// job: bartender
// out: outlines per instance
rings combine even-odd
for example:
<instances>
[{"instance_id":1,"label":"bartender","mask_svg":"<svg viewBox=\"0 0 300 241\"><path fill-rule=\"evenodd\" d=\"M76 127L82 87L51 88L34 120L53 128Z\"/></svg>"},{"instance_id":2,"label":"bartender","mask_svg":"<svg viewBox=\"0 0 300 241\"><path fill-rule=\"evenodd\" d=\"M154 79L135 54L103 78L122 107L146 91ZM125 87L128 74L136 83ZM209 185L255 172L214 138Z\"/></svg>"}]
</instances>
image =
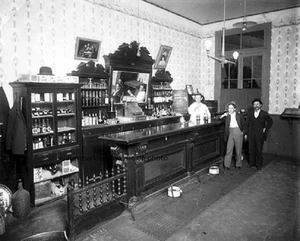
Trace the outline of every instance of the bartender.
<instances>
[{"instance_id":1,"label":"bartender","mask_svg":"<svg viewBox=\"0 0 300 241\"><path fill-rule=\"evenodd\" d=\"M204 98L202 94L196 94L195 97L195 102L192 103L188 108L188 112L190 115L190 121L195 124L200 124L205 123L205 120L210 120L211 116L211 114L207 106L201 102L203 99Z\"/></svg>"}]
</instances>

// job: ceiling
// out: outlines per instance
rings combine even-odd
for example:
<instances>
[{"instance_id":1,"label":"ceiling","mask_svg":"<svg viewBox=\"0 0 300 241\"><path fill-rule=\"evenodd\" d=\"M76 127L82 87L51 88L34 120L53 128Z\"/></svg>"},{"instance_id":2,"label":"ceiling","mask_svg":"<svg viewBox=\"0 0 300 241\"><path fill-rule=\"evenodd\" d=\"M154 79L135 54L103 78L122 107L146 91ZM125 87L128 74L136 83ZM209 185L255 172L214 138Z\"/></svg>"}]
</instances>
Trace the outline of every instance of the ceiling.
<instances>
[{"instance_id":1,"label":"ceiling","mask_svg":"<svg viewBox=\"0 0 300 241\"><path fill-rule=\"evenodd\" d=\"M200 24L204 25L213 23L223 21L224 15L223 13L224 9L224 0L143 0L156 6ZM300 7L300 0L248 0L246 3L246 16L248 16L260 14L277 11L296 7ZM226 0L225 8L225 12L226 20L240 18L244 16L244 0Z\"/></svg>"}]
</instances>

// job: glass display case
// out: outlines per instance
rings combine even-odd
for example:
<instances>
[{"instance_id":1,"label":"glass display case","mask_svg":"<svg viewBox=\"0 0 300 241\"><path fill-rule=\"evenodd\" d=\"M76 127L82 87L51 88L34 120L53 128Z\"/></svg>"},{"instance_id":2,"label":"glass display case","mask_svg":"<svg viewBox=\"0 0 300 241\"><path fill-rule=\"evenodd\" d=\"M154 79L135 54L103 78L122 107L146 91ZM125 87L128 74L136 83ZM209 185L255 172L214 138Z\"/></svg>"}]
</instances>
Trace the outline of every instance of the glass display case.
<instances>
[{"instance_id":1,"label":"glass display case","mask_svg":"<svg viewBox=\"0 0 300 241\"><path fill-rule=\"evenodd\" d=\"M170 115L173 111L172 112L173 106L172 108L173 100L173 91L171 85L171 84L173 80L169 71L165 71L165 69L162 69L157 71L154 77L153 76L151 80L152 98L153 108L153 112L152 114L156 116L161 116Z\"/></svg>"},{"instance_id":2,"label":"glass display case","mask_svg":"<svg viewBox=\"0 0 300 241\"><path fill-rule=\"evenodd\" d=\"M74 74L79 77L79 81L82 85L80 90L81 100L81 114L82 118L81 122L82 126L92 126L96 125L103 124L107 118L107 112L109 109L110 102L109 75L105 72L99 73L80 73Z\"/></svg>"},{"instance_id":3,"label":"glass display case","mask_svg":"<svg viewBox=\"0 0 300 241\"><path fill-rule=\"evenodd\" d=\"M27 139L26 164L28 168L28 174L24 177L28 184L33 204L39 204L63 196L67 191L67 183L78 179L78 174L80 169L81 149L81 128L79 103L79 91L81 84L71 83L45 83L23 82L14 82L9 84L13 87L14 99L20 101L22 108L22 112L26 121L27 131Z\"/></svg>"}]
</instances>

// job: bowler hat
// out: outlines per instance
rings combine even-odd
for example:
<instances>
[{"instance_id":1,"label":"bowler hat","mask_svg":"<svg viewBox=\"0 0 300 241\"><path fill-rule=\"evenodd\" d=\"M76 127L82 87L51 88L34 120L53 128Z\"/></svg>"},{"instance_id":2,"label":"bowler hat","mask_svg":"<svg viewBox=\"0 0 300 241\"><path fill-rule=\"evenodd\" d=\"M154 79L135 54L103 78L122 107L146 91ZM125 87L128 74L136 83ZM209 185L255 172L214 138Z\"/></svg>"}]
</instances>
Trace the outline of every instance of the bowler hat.
<instances>
[{"instance_id":1,"label":"bowler hat","mask_svg":"<svg viewBox=\"0 0 300 241\"><path fill-rule=\"evenodd\" d=\"M39 75L54 75L52 73L52 69L51 68L47 66L44 66L40 68L38 76Z\"/></svg>"},{"instance_id":2,"label":"bowler hat","mask_svg":"<svg viewBox=\"0 0 300 241\"><path fill-rule=\"evenodd\" d=\"M256 98L252 101L252 106L254 103L255 102L259 102L262 106L263 104L260 98Z\"/></svg>"},{"instance_id":3,"label":"bowler hat","mask_svg":"<svg viewBox=\"0 0 300 241\"><path fill-rule=\"evenodd\" d=\"M235 108L236 108L236 103L233 101L230 102L226 105L228 109L228 106L231 105Z\"/></svg>"}]
</instances>

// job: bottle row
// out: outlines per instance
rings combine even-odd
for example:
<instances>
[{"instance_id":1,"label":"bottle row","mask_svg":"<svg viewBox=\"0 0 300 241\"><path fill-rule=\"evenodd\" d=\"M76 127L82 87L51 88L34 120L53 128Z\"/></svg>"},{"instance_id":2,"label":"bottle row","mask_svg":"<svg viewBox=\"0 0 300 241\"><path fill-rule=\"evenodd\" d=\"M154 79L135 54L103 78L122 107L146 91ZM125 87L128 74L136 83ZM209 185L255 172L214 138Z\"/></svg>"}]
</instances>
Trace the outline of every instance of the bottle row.
<instances>
[{"instance_id":1,"label":"bottle row","mask_svg":"<svg viewBox=\"0 0 300 241\"><path fill-rule=\"evenodd\" d=\"M172 105L166 104L158 104L153 110L152 115L153 117L157 117L157 118L161 116L170 116L174 115L174 112L171 106Z\"/></svg>"},{"instance_id":2,"label":"bottle row","mask_svg":"<svg viewBox=\"0 0 300 241\"><path fill-rule=\"evenodd\" d=\"M103 89L107 89L108 87L108 85L106 81L107 80L101 79L99 83L99 81L95 81L89 80L91 81L85 81L81 83L83 84L81 88L90 88Z\"/></svg>"},{"instance_id":3,"label":"bottle row","mask_svg":"<svg viewBox=\"0 0 300 241\"><path fill-rule=\"evenodd\" d=\"M41 102L53 102L53 93L31 93L31 101L32 103ZM61 102L64 101L73 101L75 100L75 96L74 92L64 92L62 93L57 93L57 101Z\"/></svg>"},{"instance_id":4,"label":"bottle row","mask_svg":"<svg viewBox=\"0 0 300 241\"><path fill-rule=\"evenodd\" d=\"M33 150L36 150L45 148L50 147L54 145L53 142L53 135L48 135L48 136L37 138L33 138Z\"/></svg>"},{"instance_id":5,"label":"bottle row","mask_svg":"<svg viewBox=\"0 0 300 241\"><path fill-rule=\"evenodd\" d=\"M107 119L107 113L100 110L97 114L97 112L91 113L86 113L82 112L82 126L97 125L103 124L106 123Z\"/></svg>"},{"instance_id":6,"label":"bottle row","mask_svg":"<svg viewBox=\"0 0 300 241\"><path fill-rule=\"evenodd\" d=\"M54 136L52 133L48 133L50 134L44 136L38 137L34 137L33 140L33 150L41 149L46 148L53 146L54 146ZM58 145L61 145L70 143L74 142L74 138L75 139L72 133L70 132L65 132L58 136Z\"/></svg>"},{"instance_id":7,"label":"bottle row","mask_svg":"<svg viewBox=\"0 0 300 241\"><path fill-rule=\"evenodd\" d=\"M81 90L82 106L85 107L89 107L103 105L108 105L109 103L109 98L107 90L103 91L104 90Z\"/></svg>"},{"instance_id":8,"label":"bottle row","mask_svg":"<svg viewBox=\"0 0 300 241\"><path fill-rule=\"evenodd\" d=\"M74 142L74 140L73 136L71 132L64 132L63 134L58 136L58 144L60 145Z\"/></svg>"},{"instance_id":9,"label":"bottle row","mask_svg":"<svg viewBox=\"0 0 300 241\"><path fill-rule=\"evenodd\" d=\"M173 97L172 96L172 91L153 91L153 102L156 103L167 102L171 102Z\"/></svg>"},{"instance_id":10,"label":"bottle row","mask_svg":"<svg viewBox=\"0 0 300 241\"><path fill-rule=\"evenodd\" d=\"M32 134L37 135L35 134L46 133L53 133L51 125L52 127L51 119L49 118L43 118L39 119L34 119L34 121L32 127Z\"/></svg>"},{"instance_id":11,"label":"bottle row","mask_svg":"<svg viewBox=\"0 0 300 241\"><path fill-rule=\"evenodd\" d=\"M166 83L166 84L161 83L160 85L153 84L152 87L154 90L157 89L169 89L167 90L172 89L170 83Z\"/></svg>"},{"instance_id":12,"label":"bottle row","mask_svg":"<svg viewBox=\"0 0 300 241\"><path fill-rule=\"evenodd\" d=\"M49 115L53 115L53 111L50 109L51 110L42 109L38 107L33 107L32 110L32 115L33 117L37 117ZM57 114L67 114L74 113L74 111L70 109L57 109Z\"/></svg>"}]
</instances>

